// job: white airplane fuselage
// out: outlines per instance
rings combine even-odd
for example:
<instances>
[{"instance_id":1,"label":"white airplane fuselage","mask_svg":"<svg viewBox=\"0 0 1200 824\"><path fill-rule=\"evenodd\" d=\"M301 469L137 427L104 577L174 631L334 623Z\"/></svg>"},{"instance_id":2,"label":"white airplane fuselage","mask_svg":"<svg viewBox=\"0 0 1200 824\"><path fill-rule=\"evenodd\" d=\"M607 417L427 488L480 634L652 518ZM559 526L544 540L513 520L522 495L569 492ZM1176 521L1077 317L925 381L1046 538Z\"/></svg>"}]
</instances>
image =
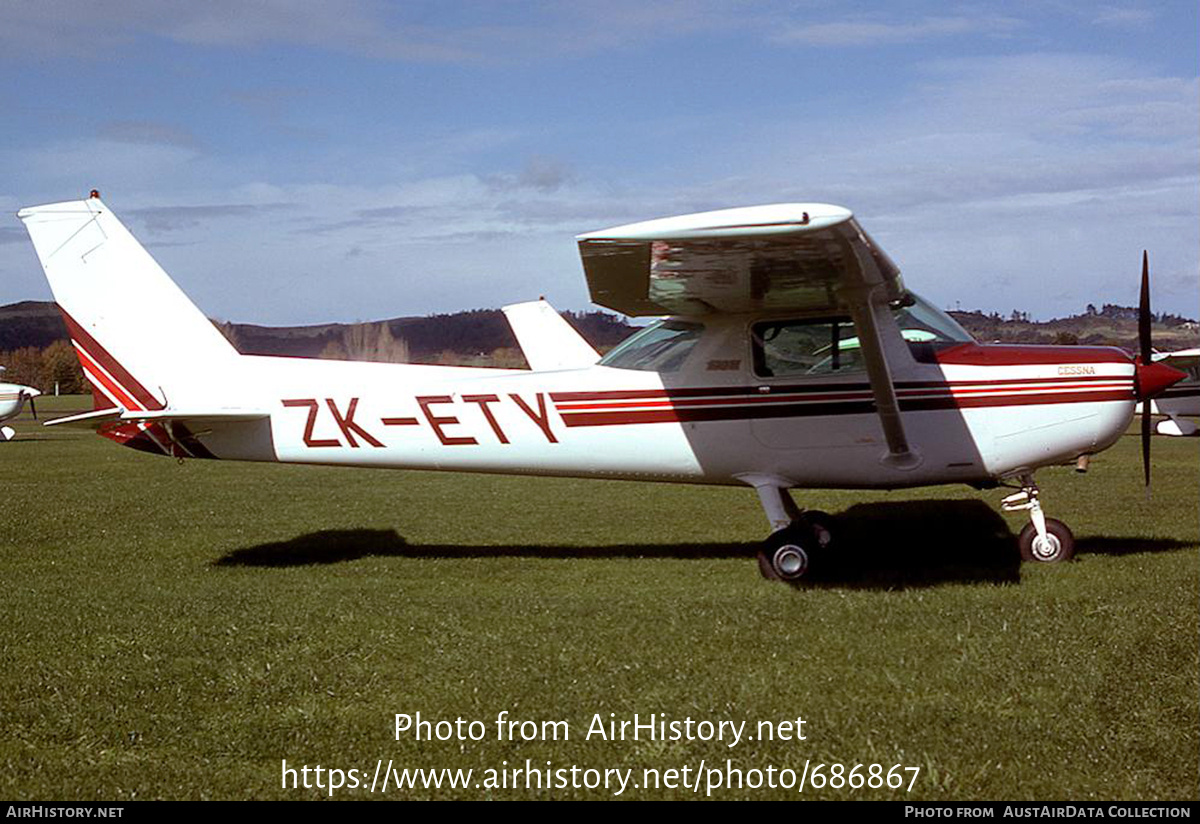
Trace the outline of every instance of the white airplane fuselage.
<instances>
[{"instance_id":1,"label":"white airplane fuselage","mask_svg":"<svg viewBox=\"0 0 1200 824\"><path fill-rule=\"evenodd\" d=\"M920 460L914 468L891 468L865 373L764 379L751 372L750 317L705 318L703 334L679 370L667 373L604 366L545 372L240 356L226 363L218 390L271 413L267 419L215 424L191 438L158 425L119 424L113 434L153 451L229 459L725 484L743 484L751 476L772 476L793 487L889 488L960 482L985 485L996 479L1106 448L1127 428L1134 410L1134 365L1120 350L1107 348L983 346L966 342L941 349L932 363L917 362L895 329L889 343L889 358L910 437ZM153 393L122 386L113 403L156 407Z\"/></svg>"}]
</instances>

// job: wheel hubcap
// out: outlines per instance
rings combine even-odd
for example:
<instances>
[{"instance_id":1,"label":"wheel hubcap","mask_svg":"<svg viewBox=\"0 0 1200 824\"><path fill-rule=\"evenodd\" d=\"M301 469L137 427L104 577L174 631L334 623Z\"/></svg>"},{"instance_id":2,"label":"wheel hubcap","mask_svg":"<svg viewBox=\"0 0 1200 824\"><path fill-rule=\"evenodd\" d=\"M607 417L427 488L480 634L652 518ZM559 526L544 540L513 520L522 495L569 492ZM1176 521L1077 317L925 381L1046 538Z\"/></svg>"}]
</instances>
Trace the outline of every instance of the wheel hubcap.
<instances>
[{"instance_id":1,"label":"wheel hubcap","mask_svg":"<svg viewBox=\"0 0 1200 824\"><path fill-rule=\"evenodd\" d=\"M804 550L794 545L785 545L777 550L774 556L773 565L780 577L787 579L794 579L802 576L808 567L808 556Z\"/></svg>"},{"instance_id":2,"label":"wheel hubcap","mask_svg":"<svg viewBox=\"0 0 1200 824\"><path fill-rule=\"evenodd\" d=\"M1048 533L1044 540L1039 536L1035 537L1032 547L1033 554L1040 560L1051 560L1058 556L1061 549L1061 545L1057 537Z\"/></svg>"}]
</instances>

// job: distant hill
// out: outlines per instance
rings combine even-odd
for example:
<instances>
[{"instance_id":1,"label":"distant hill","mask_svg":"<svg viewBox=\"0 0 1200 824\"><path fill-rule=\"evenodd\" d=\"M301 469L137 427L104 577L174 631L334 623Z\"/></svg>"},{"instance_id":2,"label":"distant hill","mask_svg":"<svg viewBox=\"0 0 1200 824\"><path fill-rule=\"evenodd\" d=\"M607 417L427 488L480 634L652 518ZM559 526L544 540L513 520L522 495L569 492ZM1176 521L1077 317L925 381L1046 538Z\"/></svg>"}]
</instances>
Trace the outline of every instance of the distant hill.
<instances>
[{"instance_id":1,"label":"distant hill","mask_svg":"<svg viewBox=\"0 0 1200 824\"><path fill-rule=\"evenodd\" d=\"M215 323L242 353L423 363L523 366L525 362L501 310L481 309L422 317L404 317L367 323L277 327L248 324ZM1134 351L1137 346L1136 308L1107 305L1098 310L1091 306L1081 315L1041 322L1032 321L1018 311L1007 317L975 311L954 311L949 313L982 342L1041 343L1115 345ZM67 337L65 326L53 302L26 301L0 307L0 353L31 347L40 350ZM603 311L579 313L565 312L564 317L596 348L605 352L634 330L623 318ZM1200 328L1194 320L1170 315L1157 316L1153 331L1156 347L1163 351L1200 346Z\"/></svg>"},{"instance_id":2,"label":"distant hill","mask_svg":"<svg viewBox=\"0 0 1200 824\"><path fill-rule=\"evenodd\" d=\"M24 301L0 307L0 351L10 351L26 347L44 348L57 340L67 340L67 330L55 303L38 301Z\"/></svg>"},{"instance_id":3,"label":"distant hill","mask_svg":"<svg viewBox=\"0 0 1200 824\"><path fill-rule=\"evenodd\" d=\"M455 313L418 317L405 317L366 323L281 327L215 322L218 329L244 354L276 355L452 364L492 365L524 366L524 360L502 311L478 309ZM30 347L41 349L58 340L68 340L66 328L54 302L27 301L0 307L0 353ZM629 335L635 329L615 314L596 312L563 312L564 317L596 348L605 352Z\"/></svg>"},{"instance_id":4,"label":"distant hill","mask_svg":"<svg viewBox=\"0 0 1200 824\"><path fill-rule=\"evenodd\" d=\"M1100 311L1091 306L1080 315L1040 322L1030 321L1027 315L1015 311L1008 317L976 311L949 311L950 315L982 342L1118 346L1134 352L1138 349L1137 308L1106 304ZM1168 314L1154 315L1151 336L1158 351L1170 351L1200 346L1200 327L1195 320Z\"/></svg>"},{"instance_id":5,"label":"distant hill","mask_svg":"<svg viewBox=\"0 0 1200 824\"><path fill-rule=\"evenodd\" d=\"M524 365L515 336L501 310L478 310L422 317L407 317L367 323L288 327L269 327L246 324L216 324L242 353L252 354L384 360L434 364L485 364L494 359L507 359L506 366ZM564 311L563 316L597 349L607 350L629 335L633 328L615 315L602 312L573 313ZM404 357L387 357L388 351L403 353Z\"/></svg>"}]
</instances>

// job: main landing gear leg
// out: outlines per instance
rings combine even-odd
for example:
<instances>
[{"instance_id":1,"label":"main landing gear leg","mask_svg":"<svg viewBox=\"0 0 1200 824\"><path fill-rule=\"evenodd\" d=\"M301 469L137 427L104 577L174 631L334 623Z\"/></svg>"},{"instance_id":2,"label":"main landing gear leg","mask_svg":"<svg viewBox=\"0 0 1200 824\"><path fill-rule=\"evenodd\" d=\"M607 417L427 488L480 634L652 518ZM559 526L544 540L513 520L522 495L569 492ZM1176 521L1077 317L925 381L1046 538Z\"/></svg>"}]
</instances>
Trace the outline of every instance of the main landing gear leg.
<instances>
[{"instance_id":1,"label":"main landing gear leg","mask_svg":"<svg viewBox=\"0 0 1200 824\"><path fill-rule=\"evenodd\" d=\"M817 510L803 511L797 506L786 488L771 483L755 486L773 532L763 543L757 554L761 574L767 579L795 582L809 574L814 560L819 561L832 540L831 517Z\"/></svg>"},{"instance_id":2,"label":"main landing gear leg","mask_svg":"<svg viewBox=\"0 0 1200 824\"><path fill-rule=\"evenodd\" d=\"M1003 499L1002 508L1006 511L1029 510L1031 522L1023 528L1018 538L1020 553L1023 560L1051 563L1069 561L1074 555L1074 538L1070 530L1063 522L1045 516L1039 500L1039 490L1030 473L1020 476L1021 487L1019 491Z\"/></svg>"}]
</instances>

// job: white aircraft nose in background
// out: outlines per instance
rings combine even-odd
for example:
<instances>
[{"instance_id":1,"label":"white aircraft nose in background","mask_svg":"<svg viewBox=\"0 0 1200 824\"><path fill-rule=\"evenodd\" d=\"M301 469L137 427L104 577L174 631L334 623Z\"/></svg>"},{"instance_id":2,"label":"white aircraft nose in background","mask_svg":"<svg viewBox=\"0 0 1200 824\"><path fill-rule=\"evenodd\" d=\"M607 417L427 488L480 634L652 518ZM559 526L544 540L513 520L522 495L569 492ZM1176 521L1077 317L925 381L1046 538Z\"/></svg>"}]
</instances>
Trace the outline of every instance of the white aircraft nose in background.
<instances>
[{"instance_id":1,"label":"white aircraft nose in background","mask_svg":"<svg viewBox=\"0 0 1200 824\"><path fill-rule=\"evenodd\" d=\"M33 399L43 393L38 390L28 386L8 383L0 383L0 424L2 424L19 416L28 400L36 418L36 411L33 404ZM0 425L0 442L14 439L15 432L11 427Z\"/></svg>"},{"instance_id":2,"label":"white aircraft nose in background","mask_svg":"<svg viewBox=\"0 0 1200 824\"><path fill-rule=\"evenodd\" d=\"M1185 417L1200 416L1200 347L1172 352L1160 353L1153 355L1154 362L1165 364L1188 374L1186 379L1166 389L1158 396L1150 401L1152 414L1167 416L1167 420L1159 421L1154 429L1159 435L1182 436L1195 435L1200 429L1196 422ZM1142 413L1142 404L1139 404L1138 412Z\"/></svg>"}]
</instances>

